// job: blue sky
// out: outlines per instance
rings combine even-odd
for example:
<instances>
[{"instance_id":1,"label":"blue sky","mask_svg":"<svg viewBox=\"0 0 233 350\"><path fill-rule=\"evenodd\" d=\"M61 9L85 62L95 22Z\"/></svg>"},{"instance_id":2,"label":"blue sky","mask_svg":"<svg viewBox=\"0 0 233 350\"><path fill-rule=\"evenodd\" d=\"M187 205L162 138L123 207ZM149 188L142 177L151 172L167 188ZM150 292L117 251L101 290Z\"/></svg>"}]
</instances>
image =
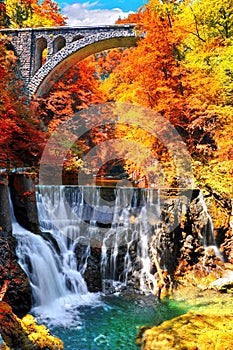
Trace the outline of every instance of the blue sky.
<instances>
[{"instance_id":1,"label":"blue sky","mask_svg":"<svg viewBox=\"0 0 233 350\"><path fill-rule=\"evenodd\" d=\"M119 18L125 18L128 14L132 12L136 12L139 7L147 3L147 0L91 0L87 1L83 0L78 1L74 0L57 0L58 4L62 8L62 12L68 17L67 24L75 26L76 25L92 25L109 24L113 24Z\"/></svg>"}]
</instances>

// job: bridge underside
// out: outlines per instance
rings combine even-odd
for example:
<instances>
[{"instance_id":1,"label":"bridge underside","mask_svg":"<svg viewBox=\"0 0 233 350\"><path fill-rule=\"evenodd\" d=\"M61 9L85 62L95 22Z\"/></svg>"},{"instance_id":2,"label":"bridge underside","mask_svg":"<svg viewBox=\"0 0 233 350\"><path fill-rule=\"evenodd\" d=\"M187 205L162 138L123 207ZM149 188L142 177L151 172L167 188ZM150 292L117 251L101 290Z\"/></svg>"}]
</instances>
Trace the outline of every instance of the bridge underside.
<instances>
[{"instance_id":1,"label":"bridge underside","mask_svg":"<svg viewBox=\"0 0 233 350\"><path fill-rule=\"evenodd\" d=\"M32 78L28 86L30 96L36 96L41 97L47 94L55 83L59 80L66 71L83 59L91 55L105 50L110 49L121 47L128 47L135 46L138 38L133 34L128 36L116 35L114 37L105 35L105 38L101 39L99 34L95 34L88 38L88 42L85 37L65 47L55 54L53 58L49 60L42 66Z\"/></svg>"}]
</instances>

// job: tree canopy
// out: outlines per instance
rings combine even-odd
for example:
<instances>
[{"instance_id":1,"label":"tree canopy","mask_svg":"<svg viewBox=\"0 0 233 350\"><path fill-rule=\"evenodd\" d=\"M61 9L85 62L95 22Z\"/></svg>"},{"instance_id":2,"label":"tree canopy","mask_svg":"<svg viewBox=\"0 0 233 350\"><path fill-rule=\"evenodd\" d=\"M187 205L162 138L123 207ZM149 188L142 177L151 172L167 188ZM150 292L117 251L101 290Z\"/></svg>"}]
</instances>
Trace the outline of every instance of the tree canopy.
<instances>
[{"instance_id":1,"label":"tree canopy","mask_svg":"<svg viewBox=\"0 0 233 350\"><path fill-rule=\"evenodd\" d=\"M35 108L40 107L40 114L35 118L35 112L25 105L27 113L23 117L21 107L16 106L19 102L15 94L20 82L14 83L12 68L9 62L16 59L11 51L2 46L1 59L6 63L0 68L4 70L2 83L7 85L3 88L1 118L3 134L11 133L6 121L10 111L14 111L9 120L16 127L16 116L23 123L30 121L38 131L38 125L43 125L44 139L55 130L59 123L67 119L75 113L92 105L111 101L130 103L148 108L160 114L174 126L183 139L190 153L197 185L207 184L219 190L230 193L232 180L232 148L233 133L232 129L233 115L232 110L233 76L233 3L229 0L220 0L213 2L209 0L201 0L167 1L151 0L137 12L124 20L119 20L119 23L135 23L135 30L142 36L136 47L125 49L115 49L100 53L81 62L65 74L46 97L33 103ZM61 15L58 5L50 0L41 1L29 0L17 2L13 0L6 0L0 6L0 23L2 27L20 28L26 26L36 27L41 26L64 25L66 19ZM134 139L152 151L159 161L166 165L167 158L163 145L153 138L149 140L142 129L116 123L110 132L109 127L107 133L110 138ZM105 140L106 132L100 129L89 133L88 142L80 141L84 152ZM125 169L130 174L141 167L141 163L135 164L124 161ZM82 157L82 150L78 147L76 151L80 160ZM14 136L2 138L2 144ZM157 172L156 165L151 171ZM27 146L22 144L21 150Z\"/></svg>"},{"instance_id":2,"label":"tree canopy","mask_svg":"<svg viewBox=\"0 0 233 350\"><path fill-rule=\"evenodd\" d=\"M1 94L0 109L0 161L1 167L7 167L10 162L14 166L18 166L38 164L47 137L39 116L24 94L23 85L22 81L20 81L17 69L17 58L12 50L10 39L5 36L1 35L0 40L0 74L1 78L0 83ZM61 14L58 5L54 2L50 0L44 0L41 4L36 0L17 1L11 0L0 3L0 26L3 28L13 28L64 25L66 20Z\"/></svg>"}]
</instances>

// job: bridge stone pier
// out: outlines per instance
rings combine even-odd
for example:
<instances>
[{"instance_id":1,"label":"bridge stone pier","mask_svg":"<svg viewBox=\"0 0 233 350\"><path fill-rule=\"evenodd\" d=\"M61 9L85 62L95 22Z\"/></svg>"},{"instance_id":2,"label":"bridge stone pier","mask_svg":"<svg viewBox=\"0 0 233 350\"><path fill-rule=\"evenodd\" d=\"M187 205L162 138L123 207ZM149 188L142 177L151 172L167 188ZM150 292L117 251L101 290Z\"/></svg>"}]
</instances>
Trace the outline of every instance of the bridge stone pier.
<instances>
[{"instance_id":1,"label":"bridge stone pier","mask_svg":"<svg viewBox=\"0 0 233 350\"><path fill-rule=\"evenodd\" d=\"M68 69L81 60L95 53L105 50L118 47L126 47L135 46L138 38L133 25L119 25L105 26L85 27L68 27L36 28L14 29L8 29L0 30L0 34L5 34L11 38L11 43L16 54L19 58L19 70L21 78L24 81L26 90L29 96L41 96L46 95L54 84ZM46 48L47 51L46 60L43 59L43 53Z\"/></svg>"}]
</instances>

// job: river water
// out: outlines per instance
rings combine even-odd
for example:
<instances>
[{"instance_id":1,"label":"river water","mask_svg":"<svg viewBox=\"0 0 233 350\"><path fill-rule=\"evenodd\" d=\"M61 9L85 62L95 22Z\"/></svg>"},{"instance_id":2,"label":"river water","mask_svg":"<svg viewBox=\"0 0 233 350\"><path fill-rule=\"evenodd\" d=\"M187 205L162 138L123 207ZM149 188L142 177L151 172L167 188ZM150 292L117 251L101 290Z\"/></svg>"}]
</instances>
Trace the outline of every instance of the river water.
<instances>
[{"instance_id":1,"label":"river water","mask_svg":"<svg viewBox=\"0 0 233 350\"><path fill-rule=\"evenodd\" d=\"M109 349L114 350L134 350L138 349L135 343L137 335L141 326L147 326L159 324L163 321L182 314L185 311L167 303L160 303L147 296L126 296L114 295L107 297L103 297L101 305L94 307L87 307L83 306L78 309L79 321L74 327L51 327L52 334L59 336L63 341L65 350L105 350Z\"/></svg>"}]
</instances>

